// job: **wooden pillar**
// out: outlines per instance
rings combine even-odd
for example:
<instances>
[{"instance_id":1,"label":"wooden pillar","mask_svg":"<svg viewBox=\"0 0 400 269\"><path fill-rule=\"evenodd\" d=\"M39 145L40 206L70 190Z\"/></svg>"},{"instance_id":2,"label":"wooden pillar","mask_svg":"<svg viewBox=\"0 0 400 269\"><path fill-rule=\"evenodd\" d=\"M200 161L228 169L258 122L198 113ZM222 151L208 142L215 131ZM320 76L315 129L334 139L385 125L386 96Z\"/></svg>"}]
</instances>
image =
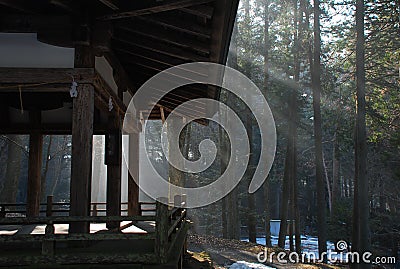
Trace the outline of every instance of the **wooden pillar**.
<instances>
[{"instance_id":1,"label":"wooden pillar","mask_svg":"<svg viewBox=\"0 0 400 269\"><path fill-rule=\"evenodd\" d=\"M128 185L128 216L136 216L141 214L140 210L139 197L139 185L138 187L139 179L139 133L133 133L129 135L129 162Z\"/></svg>"},{"instance_id":2,"label":"wooden pillar","mask_svg":"<svg viewBox=\"0 0 400 269\"><path fill-rule=\"evenodd\" d=\"M71 172L70 195L70 216L90 216L91 190L92 164L93 129L94 107L94 89L93 85L87 84L83 85L78 85L78 96L73 99L72 132L72 151ZM94 68L94 56L90 46L84 45L75 45L75 67L90 67ZM69 225L69 233L89 233L89 223L85 222L76 222Z\"/></svg>"},{"instance_id":3,"label":"wooden pillar","mask_svg":"<svg viewBox=\"0 0 400 269\"><path fill-rule=\"evenodd\" d=\"M179 129L180 124L183 119L180 117L170 115L171 119L168 121L167 126L168 147L172 144L172 140L175 140L179 135L179 149L183 148L185 140L185 127L180 134L176 131ZM174 185L182 187L184 184L184 172L178 169L171 165L169 165L169 182ZM168 197L170 202L174 202L174 195L181 195L181 193L174 193L170 192ZM170 158L174 158L174 154L178 154L178 152L171 148L169 150Z\"/></svg>"},{"instance_id":4,"label":"wooden pillar","mask_svg":"<svg viewBox=\"0 0 400 269\"><path fill-rule=\"evenodd\" d=\"M106 136L106 158L105 158L107 166L107 199L106 212L107 216L121 216L121 183L122 161L122 138L119 120L120 122L119 116L110 116L111 131ZM118 228L121 224L118 222L108 222L106 227L110 229L114 228Z\"/></svg>"},{"instance_id":5,"label":"wooden pillar","mask_svg":"<svg viewBox=\"0 0 400 269\"><path fill-rule=\"evenodd\" d=\"M50 196L47 196L46 212L46 216L49 217L53 215L53 195L49 195Z\"/></svg>"},{"instance_id":6,"label":"wooden pillar","mask_svg":"<svg viewBox=\"0 0 400 269\"><path fill-rule=\"evenodd\" d=\"M167 263L168 247L168 228L169 230L168 206L164 203L168 203L168 198L158 198L156 202L156 233L155 248L155 252L159 259L160 263Z\"/></svg>"},{"instance_id":7,"label":"wooden pillar","mask_svg":"<svg viewBox=\"0 0 400 269\"><path fill-rule=\"evenodd\" d=\"M40 206L40 201L41 193L40 195L41 185L41 176L42 158L42 154L43 138L39 131L34 127L35 130L30 134L29 149L28 177L27 196L26 216L31 217L39 216ZM40 111L30 111L30 118L31 124L35 125L39 124L40 120Z\"/></svg>"}]
</instances>

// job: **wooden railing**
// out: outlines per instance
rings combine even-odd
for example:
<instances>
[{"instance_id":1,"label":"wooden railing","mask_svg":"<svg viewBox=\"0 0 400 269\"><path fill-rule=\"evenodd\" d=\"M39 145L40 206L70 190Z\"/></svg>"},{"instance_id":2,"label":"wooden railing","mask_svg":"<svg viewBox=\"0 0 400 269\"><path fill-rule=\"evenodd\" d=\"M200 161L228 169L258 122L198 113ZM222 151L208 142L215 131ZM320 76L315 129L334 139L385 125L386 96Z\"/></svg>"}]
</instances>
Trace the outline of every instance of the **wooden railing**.
<instances>
[{"instance_id":1,"label":"wooden railing","mask_svg":"<svg viewBox=\"0 0 400 269\"><path fill-rule=\"evenodd\" d=\"M159 202L155 204L155 215L149 216L89 216L85 217L69 216L52 216L54 203L48 199L46 206L46 216L34 217L0 217L0 225L29 225L38 224L46 225L44 234L30 234L0 235L0 245L11 243L41 243L41 255L36 255L32 256L26 255L17 259L14 256L0 255L0 266L23 265L28 265L32 263L40 264L59 263L65 263L69 264L76 263L98 263L99 261L109 263L166 263L171 254L182 251L184 238L185 238L188 226L186 220L186 210ZM100 253L85 253L85 247L79 253L71 254L66 254L62 248L56 248L56 243L64 242L79 241L81 246L91 245L104 240L154 240L154 251L147 253L138 253L116 254L103 249ZM76 222L103 223L112 222L118 222L129 221L131 226L140 221L155 221L156 226L155 232L141 233L121 233L118 231L103 233L85 234L78 233L70 234L56 234L54 224L68 224ZM183 199L179 198L175 198L175 204ZM150 208L154 203L145 203Z\"/></svg>"},{"instance_id":2,"label":"wooden railing","mask_svg":"<svg viewBox=\"0 0 400 269\"><path fill-rule=\"evenodd\" d=\"M156 254L159 258L161 263L165 263L172 253L182 251L179 249L174 249L178 240L180 239L185 240L182 237L186 236L188 225L186 225L186 210L179 207L185 199L180 196L176 196L174 200L174 206L166 206L166 200L162 198L158 198L156 209L157 207L156 218L156 233L157 235L155 244L155 248Z\"/></svg>"},{"instance_id":3,"label":"wooden railing","mask_svg":"<svg viewBox=\"0 0 400 269\"><path fill-rule=\"evenodd\" d=\"M19 214L24 215L26 212L26 203L2 203L0 206L0 218L5 217L8 215ZM51 215L63 215L65 216L69 214L70 203L64 202L59 202L53 203L51 198ZM102 214L106 215L106 202L95 202L90 204L91 212L91 216L97 216ZM151 213L155 214L155 202L140 202L139 204L140 216L144 213ZM50 204L49 199L50 196L47 197L47 203L41 203L39 211L40 215L48 215L49 209L48 205ZM121 205L121 215L127 215L128 211L128 203L124 201Z\"/></svg>"}]
</instances>

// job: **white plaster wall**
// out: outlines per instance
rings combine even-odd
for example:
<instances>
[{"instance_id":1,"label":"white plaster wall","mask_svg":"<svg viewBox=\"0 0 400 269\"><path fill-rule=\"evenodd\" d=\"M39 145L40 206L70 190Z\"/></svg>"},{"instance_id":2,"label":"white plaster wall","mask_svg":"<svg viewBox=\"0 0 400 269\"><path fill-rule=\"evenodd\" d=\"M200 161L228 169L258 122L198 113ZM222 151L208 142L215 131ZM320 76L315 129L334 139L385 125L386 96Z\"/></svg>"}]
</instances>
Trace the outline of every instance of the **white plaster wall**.
<instances>
[{"instance_id":1,"label":"white plaster wall","mask_svg":"<svg viewBox=\"0 0 400 269\"><path fill-rule=\"evenodd\" d=\"M106 59L103 57L95 57L95 68L97 71L106 82L117 95L118 93L118 87L115 82L113 76L113 69Z\"/></svg>"},{"instance_id":2,"label":"white plaster wall","mask_svg":"<svg viewBox=\"0 0 400 269\"><path fill-rule=\"evenodd\" d=\"M0 67L15 67L38 68L72 68L74 65L74 49L54 46L37 41L37 34L33 33L0 33Z\"/></svg>"}]
</instances>

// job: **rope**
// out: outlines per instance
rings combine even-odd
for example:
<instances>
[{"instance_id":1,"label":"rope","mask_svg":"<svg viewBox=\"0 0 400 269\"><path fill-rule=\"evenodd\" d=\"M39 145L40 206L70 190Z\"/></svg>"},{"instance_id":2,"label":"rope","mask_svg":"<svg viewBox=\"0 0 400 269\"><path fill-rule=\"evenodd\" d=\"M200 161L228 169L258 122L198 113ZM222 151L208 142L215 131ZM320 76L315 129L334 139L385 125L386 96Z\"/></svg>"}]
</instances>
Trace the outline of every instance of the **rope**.
<instances>
[{"instance_id":1,"label":"rope","mask_svg":"<svg viewBox=\"0 0 400 269\"><path fill-rule=\"evenodd\" d=\"M25 113L24 112L22 97L22 86L20 85L18 86L19 92L20 104L21 110L21 114Z\"/></svg>"},{"instance_id":2,"label":"rope","mask_svg":"<svg viewBox=\"0 0 400 269\"><path fill-rule=\"evenodd\" d=\"M24 84L14 85L0 86L0 90L3 89L18 89L19 93L21 112L22 115L24 111L22 97L22 88L29 88L55 84L66 84L68 83L64 80L62 81L55 81L39 83L31 84ZM101 82L100 77L98 74L94 74L96 75L93 75L93 80L94 84L98 83L97 84ZM118 106L117 105L118 114L122 112L122 114L124 114L120 107ZM100 100L102 100L102 94L99 94ZM108 103L101 101L107 106L108 106Z\"/></svg>"}]
</instances>

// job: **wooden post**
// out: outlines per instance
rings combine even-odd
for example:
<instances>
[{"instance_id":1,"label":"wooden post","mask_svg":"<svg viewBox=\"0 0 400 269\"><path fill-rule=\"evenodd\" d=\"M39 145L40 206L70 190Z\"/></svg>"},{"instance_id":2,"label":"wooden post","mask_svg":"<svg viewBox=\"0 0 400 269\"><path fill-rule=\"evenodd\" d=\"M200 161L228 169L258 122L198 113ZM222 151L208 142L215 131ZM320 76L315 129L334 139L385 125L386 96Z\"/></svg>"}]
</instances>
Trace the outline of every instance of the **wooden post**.
<instances>
[{"instance_id":1,"label":"wooden post","mask_svg":"<svg viewBox=\"0 0 400 269\"><path fill-rule=\"evenodd\" d=\"M42 154L43 138L39 131L40 124L41 118L41 110L31 110L29 113L30 123L33 130L30 135L29 148L28 178L27 195L27 200L26 213L27 217L32 217L39 216L40 210L41 173L42 161Z\"/></svg>"},{"instance_id":2,"label":"wooden post","mask_svg":"<svg viewBox=\"0 0 400 269\"><path fill-rule=\"evenodd\" d=\"M92 216L98 216L97 208L97 204L95 204L94 203L93 208Z\"/></svg>"},{"instance_id":3,"label":"wooden post","mask_svg":"<svg viewBox=\"0 0 400 269\"><path fill-rule=\"evenodd\" d=\"M118 116L110 116L111 131L106 137L106 151L107 177L107 199L106 212L107 216L121 216L121 183L122 161L122 138ZM119 228L121 222L107 222L107 228L112 229Z\"/></svg>"},{"instance_id":4,"label":"wooden post","mask_svg":"<svg viewBox=\"0 0 400 269\"><path fill-rule=\"evenodd\" d=\"M6 214L5 207L5 205L1 205L0 218L5 218Z\"/></svg>"},{"instance_id":5,"label":"wooden post","mask_svg":"<svg viewBox=\"0 0 400 269\"><path fill-rule=\"evenodd\" d=\"M73 99L72 132L72 151L71 172L70 195L70 216L90 216L91 190L92 164L93 129L94 113L94 89L93 85L87 84L82 85L78 85L78 96ZM75 67L94 67L94 56L90 46L82 45L75 45ZM90 224L87 222L74 222L69 224L69 233L89 233L89 228Z\"/></svg>"},{"instance_id":6,"label":"wooden post","mask_svg":"<svg viewBox=\"0 0 400 269\"><path fill-rule=\"evenodd\" d=\"M139 197L139 185L138 187L139 179L139 133L133 133L129 135L129 160L128 183L128 216L137 216L141 214L140 210Z\"/></svg>"},{"instance_id":7,"label":"wooden post","mask_svg":"<svg viewBox=\"0 0 400 269\"><path fill-rule=\"evenodd\" d=\"M168 198L159 198L156 202L156 234L155 251L161 263L167 263L168 241L168 231L169 227L168 222L169 218L168 217L168 206L160 201L168 202Z\"/></svg>"},{"instance_id":8,"label":"wooden post","mask_svg":"<svg viewBox=\"0 0 400 269\"><path fill-rule=\"evenodd\" d=\"M175 195L174 198L174 206L178 208L181 208L182 206L182 196L180 195Z\"/></svg>"},{"instance_id":9,"label":"wooden post","mask_svg":"<svg viewBox=\"0 0 400 269\"><path fill-rule=\"evenodd\" d=\"M54 196L50 195L48 196L47 197L46 212L46 216L48 217L52 216L53 202L53 197Z\"/></svg>"},{"instance_id":10,"label":"wooden post","mask_svg":"<svg viewBox=\"0 0 400 269\"><path fill-rule=\"evenodd\" d=\"M55 230L55 229L53 224L51 220L46 226L45 231L45 235L46 239L42 242L42 255L54 256L55 245L54 238L52 238L54 234Z\"/></svg>"}]
</instances>

